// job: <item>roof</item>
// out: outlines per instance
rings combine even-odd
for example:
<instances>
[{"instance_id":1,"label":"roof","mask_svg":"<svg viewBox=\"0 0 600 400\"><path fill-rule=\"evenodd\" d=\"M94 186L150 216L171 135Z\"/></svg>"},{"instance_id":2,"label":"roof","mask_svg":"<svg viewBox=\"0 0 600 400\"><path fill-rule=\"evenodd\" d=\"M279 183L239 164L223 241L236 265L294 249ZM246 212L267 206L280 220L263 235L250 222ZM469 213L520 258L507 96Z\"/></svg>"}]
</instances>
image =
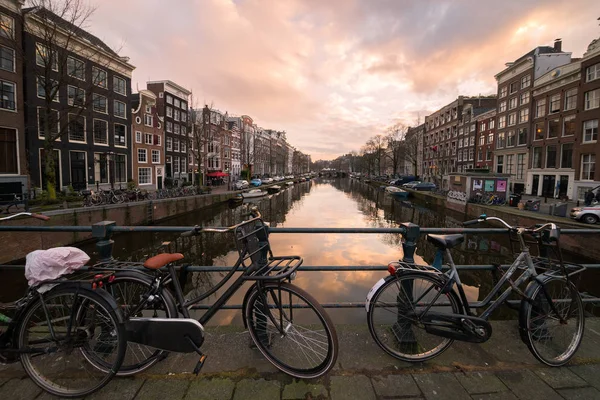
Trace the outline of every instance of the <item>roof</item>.
<instances>
[{"instance_id":1,"label":"roof","mask_svg":"<svg viewBox=\"0 0 600 400\"><path fill-rule=\"evenodd\" d=\"M166 86L171 86L189 96L192 92L189 90L179 85L172 81L168 80L159 80L157 81L149 81L148 80L147 85L152 84L162 84Z\"/></svg>"}]
</instances>

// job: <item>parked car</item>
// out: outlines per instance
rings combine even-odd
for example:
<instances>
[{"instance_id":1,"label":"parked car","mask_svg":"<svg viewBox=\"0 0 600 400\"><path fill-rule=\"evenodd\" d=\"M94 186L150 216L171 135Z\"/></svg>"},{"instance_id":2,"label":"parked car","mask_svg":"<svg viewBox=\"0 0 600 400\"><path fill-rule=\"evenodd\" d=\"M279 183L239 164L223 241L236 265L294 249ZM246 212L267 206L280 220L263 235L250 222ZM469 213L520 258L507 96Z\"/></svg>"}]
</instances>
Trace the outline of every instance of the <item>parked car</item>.
<instances>
[{"instance_id":1,"label":"parked car","mask_svg":"<svg viewBox=\"0 0 600 400\"><path fill-rule=\"evenodd\" d=\"M262 180L258 178L255 178L250 181L250 185L257 187L257 186L261 186L262 182Z\"/></svg>"},{"instance_id":2,"label":"parked car","mask_svg":"<svg viewBox=\"0 0 600 400\"><path fill-rule=\"evenodd\" d=\"M234 183L234 188L237 190L242 190L248 188L250 185L248 181L246 180L239 180Z\"/></svg>"},{"instance_id":3,"label":"parked car","mask_svg":"<svg viewBox=\"0 0 600 400\"><path fill-rule=\"evenodd\" d=\"M592 224L596 224L600 219L600 205L591 206L577 207L571 209L570 217L574 219L585 223Z\"/></svg>"},{"instance_id":4,"label":"parked car","mask_svg":"<svg viewBox=\"0 0 600 400\"><path fill-rule=\"evenodd\" d=\"M423 191L432 191L436 189L436 185L434 183L428 182L420 182L413 187L414 190Z\"/></svg>"},{"instance_id":5,"label":"parked car","mask_svg":"<svg viewBox=\"0 0 600 400\"><path fill-rule=\"evenodd\" d=\"M265 177L267 178L263 178L262 181L263 184L270 184L274 182L274 179L269 177Z\"/></svg>"},{"instance_id":6,"label":"parked car","mask_svg":"<svg viewBox=\"0 0 600 400\"><path fill-rule=\"evenodd\" d=\"M420 183L422 182L420 181L414 181L410 182L402 184L402 187L408 188L412 189L413 188Z\"/></svg>"},{"instance_id":7,"label":"parked car","mask_svg":"<svg viewBox=\"0 0 600 400\"><path fill-rule=\"evenodd\" d=\"M288 175L284 177L286 178L284 179L291 180L289 179L294 179L294 175Z\"/></svg>"}]
</instances>

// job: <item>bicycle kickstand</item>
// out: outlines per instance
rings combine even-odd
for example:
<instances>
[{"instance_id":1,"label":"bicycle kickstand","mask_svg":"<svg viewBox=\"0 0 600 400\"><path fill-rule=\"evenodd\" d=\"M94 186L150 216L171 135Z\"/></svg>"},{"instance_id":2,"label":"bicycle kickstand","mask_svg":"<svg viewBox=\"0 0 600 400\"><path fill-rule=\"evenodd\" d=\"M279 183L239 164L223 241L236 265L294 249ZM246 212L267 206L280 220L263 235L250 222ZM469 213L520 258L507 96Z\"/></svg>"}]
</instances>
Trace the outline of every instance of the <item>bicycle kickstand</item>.
<instances>
[{"instance_id":1,"label":"bicycle kickstand","mask_svg":"<svg viewBox=\"0 0 600 400\"><path fill-rule=\"evenodd\" d=\"M194 349L199 356L200 354L200 358L193 371L193 373L197 376L200 372L202 368L207 357L207 356L202 353L200 349L189 336L186 336L186 338L190 344Z\"/></svg>"}]
</instances>

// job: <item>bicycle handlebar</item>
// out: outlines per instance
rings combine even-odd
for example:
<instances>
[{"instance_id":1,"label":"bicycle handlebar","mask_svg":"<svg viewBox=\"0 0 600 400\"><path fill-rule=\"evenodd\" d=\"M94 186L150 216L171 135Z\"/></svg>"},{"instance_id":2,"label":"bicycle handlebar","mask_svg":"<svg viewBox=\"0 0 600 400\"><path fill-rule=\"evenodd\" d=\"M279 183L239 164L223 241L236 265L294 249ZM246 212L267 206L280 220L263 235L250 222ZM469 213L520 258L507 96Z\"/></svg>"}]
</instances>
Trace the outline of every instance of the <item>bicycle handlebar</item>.
<instances>
[{"instance_id":1,"label":"bicycle handlebar","mask_svg":"<svg viewBox=\"0 0 600 400\"><path fill-rule=\"evenodd\" d=\"M488 221L498 221L500 222L509 229L515 231L515 230L519 233L536 233L545 229L549 227L553 235L558 231L557 225L553 223L547 223L540 226L536 228L528 228L524 227L512 226L502 219L497 217L489 217L485 214L481 214L478 219L463 222L463 226L467 226L476 224L481 222Z\"/></svg>"},{"instance_id":2,"label":"bicycle handlebar","mask_svg":"<svg viewBox=\"0 0 600 400\"><path fill-rule=\"evenodd\" d=\"M6 217L0 218L0 221L8 220L19 216L29 216L33 218L39 219L45 221L49 221L50 217L40 214L25 212L21 212L16 214L10 215Z\"/></svg>"},{"instance_id":3,"label":"bicycle handlebar","mask_svg":"<svg viewBox=\"0 0 600 400\"><path fill-rule=\"evenodd\" d=\"M260 219L262 214L258 211L257 207L253 207L251 212L242 215L243 218L250 216L253 217L247 221L243 221L235 225L229 227L223 228L203 228L199 226L195 226L189 231L183 233L179 236L188 237L197 235L203 232L224 233L231 231L235 229L239 226L246 223L256 219Z\"/></svg>"}]
</instances>

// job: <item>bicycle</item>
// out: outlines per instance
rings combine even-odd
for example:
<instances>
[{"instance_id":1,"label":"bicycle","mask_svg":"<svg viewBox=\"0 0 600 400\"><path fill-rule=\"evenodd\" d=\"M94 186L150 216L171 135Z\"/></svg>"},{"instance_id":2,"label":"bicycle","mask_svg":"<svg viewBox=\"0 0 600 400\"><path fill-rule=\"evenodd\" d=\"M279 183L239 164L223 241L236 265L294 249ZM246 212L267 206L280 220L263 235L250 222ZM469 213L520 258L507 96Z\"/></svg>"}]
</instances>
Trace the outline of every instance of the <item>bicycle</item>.
<instances>
[{"instance_id":1,"label":"bicycle","mask_svg":"<svg viewBox=\"0 0 600 400\"><path fill-rule=\"evenodd\" d=\"M554 223L548 223L535 228L514 227L499 218L484 215L475 220L464 222L465 226L485 221L498 221L508 228L510 233L516 235L521 251L512 264L503 274L483 301L469 305L460 278L451 256L450 249L465 241L463 234L443 235L428 235L427 240L438 248L434 264L422 266L403 262L391 262L388 267L389 276L378 281L368 294L366 304L369 328L374 340L384 351L400 360L414 362L428 360L442 353L456 340L478 343L486 342L492 334L492 328L488 320L492 312L506 301L513 292L522 297L519 308L519 323L521 339L539 361L550 366L564 365L572 358L581 343L585 321L583 303L571 278L585 270L583 266L563 263L559 245L560 230ZM542 257L532 257L523 235L532 235L544 250L553 249L559 260ZM446 273L441 272L443 256L447 257L449 269ZM510 279L518 269L521 273L514 282ZM478 317L471 309L485 309ZM525 281L529 283L523 291L519 288ZM502 292L502 287L506 282L510 286Z\"/></svg>"},{"instance_id":2,"label":"bicycle","mask_svg":"<svg viewBox=\"0 0 600 400\"><path fill-rule=\"evenodd\" d=\"M181 235L185 237L208 232L218 233L233 232L238 253L238 259L233 267L219 283L195 299L185 300L173 263L185 257L179 253L163 253L148 259L143 263L147 274L122 268L143 265L138 263L123 263L111 261L93 266L98 270L116 269L114 280L106 287L123 309L127 321L128 339L133 344L127 348L129 353L118 375L131 375L150 368L168 352L197 353L201 357L193 372L198 374L205 360L200 348L204 340L204 326L240 288L247 281L255 282L244 295L242 311L244 325L260 352L277 368L294 377L308 379L322 376L332 368L337 358L338 348L337 333L329 316L320 304L309 294L291 283L303 261L299 256L273 256L268 239L268 227L257 210L252 210L250 219L227 228L202 228L197 226ZM236 272L242 272L207 311L197 320L190 318L189 308L212 295L229 282ZM168 285L172 285L175 296L168 290ZM184 318L178 318L178 311L182 314Z\"/></svg>"},{"instance_id":3,"label":"bicycle","mask_svg":"<svg viewBox=\"0 0 600 400\"><path fill-rule=\"evenodd\" d=\"M125 353L126 337L123 317L114 300L103 290L95 290L108 284L113 273L81 273L45 281L34 287L29 287L24 297L12 303L0 303L0 363L12 363L20 361L25 371L38 386L52 395L70 398L77 398L89 395L106 385L119 369ZM0 219L2 221L21 215L46 220L46 216L24 212ZM13 313L11 318L3 312ZM93 365L102 365L101 370Z\"/></svg>"}]
</instances>

